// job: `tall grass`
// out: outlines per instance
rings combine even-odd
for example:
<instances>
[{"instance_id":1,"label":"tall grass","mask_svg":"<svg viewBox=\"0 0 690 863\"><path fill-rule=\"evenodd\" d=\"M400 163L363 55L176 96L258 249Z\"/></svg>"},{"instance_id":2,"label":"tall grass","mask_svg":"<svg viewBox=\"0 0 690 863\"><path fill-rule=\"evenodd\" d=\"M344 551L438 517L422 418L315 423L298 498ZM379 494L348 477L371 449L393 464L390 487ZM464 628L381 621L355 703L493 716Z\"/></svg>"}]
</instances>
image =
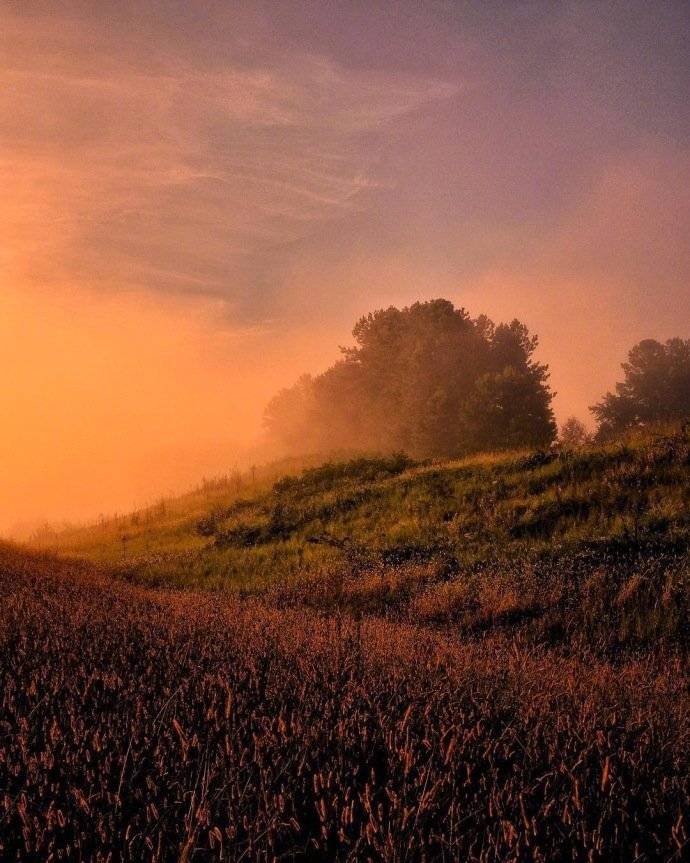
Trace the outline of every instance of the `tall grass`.
<instances>
[{"instance_id":1,"label":"tall grass","mask_svg":"<svg viewBox=\"0 0 690 863\"><path fill-rule=\"evenodd\" d=\"M679 654L664 651L613 665L590 654L549 650L500 633L462 644L439 632L399 623L318 615L302 608L282 611L217 595L158 591L111 581L74 565L4 551L0 561L0 858L6 860L227 861L323 860L334 861L646 861L686 859L690 834L690 737L687 664ZM634 584L619 597L623 606L639 587Z\"/></svg>"},{"instance_id":2,"label":"tall grass","mask_svg":"<svg viewBox=\"0 0 690 863\"><path fill-rule=\"evenodd\" d=\"M451 627L467 635L498 627L528 629L536 639L566 640L585 633L591 642L635 646L663 637L683 644L687 639L688 539L690 535L690 440L684 431L670 428L634 433L621 440L574 449L486 454L455 462L414 462L402 455L332 462L278 479L265 475L256 486L230 490L220 487L178 499L135 526L112 523L57 537L60 551L116 565L121 576L136 583L263 594L267 601Z\"/></svg>"}]
</instances>

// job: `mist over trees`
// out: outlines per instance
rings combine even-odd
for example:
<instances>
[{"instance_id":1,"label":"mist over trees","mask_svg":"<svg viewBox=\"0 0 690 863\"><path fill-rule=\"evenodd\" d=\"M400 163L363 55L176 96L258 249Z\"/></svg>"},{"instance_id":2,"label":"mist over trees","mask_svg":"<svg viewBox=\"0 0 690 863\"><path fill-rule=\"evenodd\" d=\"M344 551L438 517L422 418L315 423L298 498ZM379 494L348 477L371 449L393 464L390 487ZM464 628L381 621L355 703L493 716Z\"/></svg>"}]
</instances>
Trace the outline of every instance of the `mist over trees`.
<instances>
[{"instance_id":1,"label":"mist over trees","mask_svg":"<svg viewBox=\"0 0 690 863\"><path fill-rule=\"evenodd\" d=\"M614 393L607 392L600 402L589 408L598 422L598 437L603 438L632 427L645 425L656 422L678 420L690 417L690 340L674 338L663 343L650 339L642 340L630 350L627 362L623 363L624 380L616 385Z\"/></svg>"},{"instance_id":2,"label":"mist over trees","mask_svg":"<svg viewBox=\"0 0 690 863\"><path fill-rule=\"evenodd\" d=\"M323 452L339 450L385 451L402 450L417 456L452 456L483 449L549 445L556 435L547 366L533 359L537 340L519 320L497 325L484 315L473 319L464 308L456 309L450 301L438 299L401 308L380 309L361 318L352 329L355 345L341 350L343 357L320 376L303 375L293 386L278 393L267 406L264 419L270 436L290 452Z\"/></svg>"},{"instance_id":3,"label":"mist over trees","mask_svg":"<svg viewBox=\"0 0 690 863\"><path fill-rule=\"evenodd\" d=\"M588 442L590 437L586 427L576 416L570 416L561 427L559 435L559 441L562 446L569 449L574 449L582 446Z\"/></svg>"}]
</instances>

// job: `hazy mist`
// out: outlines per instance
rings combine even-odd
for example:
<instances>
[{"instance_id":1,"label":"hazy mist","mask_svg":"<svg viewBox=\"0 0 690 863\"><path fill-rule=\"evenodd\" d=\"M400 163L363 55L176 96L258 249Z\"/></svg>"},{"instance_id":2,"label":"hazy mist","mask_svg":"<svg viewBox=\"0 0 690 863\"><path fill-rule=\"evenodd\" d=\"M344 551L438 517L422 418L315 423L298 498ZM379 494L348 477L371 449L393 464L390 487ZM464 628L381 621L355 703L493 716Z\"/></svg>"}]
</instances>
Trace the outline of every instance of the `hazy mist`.
<instances>
[{"instance_id":1,"label":"hazy mist","mask_svg":"<svg viewBox=\"0 0 690 863\"><path fill-rule=\"evenodd\" d=\"M28 1L0 8L0 470L0 529L39 518L85 518L140 503L241 463L260 435L262 408L277 389L333 363L357 316L377 308L440 296L501 321L519 317L540 337L539 360L549 363L558 419L573 413L588 421L587 408L616 380L627 349L639 339L690 335L688 28L687 4L412 3L45 3Z\"/></svg>"}]
</instances>

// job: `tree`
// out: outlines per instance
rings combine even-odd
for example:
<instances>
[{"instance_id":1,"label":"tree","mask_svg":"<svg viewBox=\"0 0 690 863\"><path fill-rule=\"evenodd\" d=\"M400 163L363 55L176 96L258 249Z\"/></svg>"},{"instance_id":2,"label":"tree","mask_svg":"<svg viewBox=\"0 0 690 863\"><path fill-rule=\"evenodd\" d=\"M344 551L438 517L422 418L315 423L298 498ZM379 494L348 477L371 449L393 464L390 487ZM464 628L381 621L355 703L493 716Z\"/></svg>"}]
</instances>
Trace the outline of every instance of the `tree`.
<instances>
[{"instance_id":1,"label":"tree","mask_svg":"<svg viewBox=\"0 0 690 863\"><path fill-rule=\"evenodd\" d=\"M559 440L564 447L574 449L582 446L587 443L589 439L589 435L583 422L574 416L570 416L563 424L560 429Z\"/></svg>"},{"instance_id":2,"label":"tree","mask_svg":"<svg viewBox=\"0 0 690 863\"><path fill-rule=\"evenodd\" d=\"M414 305L401 310L393 307L375 312L360 319L352 330L356 345L344 351L347 359L361 371L362 393L373 432L368 438L379 448L404 450L428 456L453 454L458 448L458 416L463 399L468 396L479 371L486 365L487 347L475 330L474 324L464 309L455 309L450 301L440 299Z\"/></svg>"},{"instance_id":3,"label":"tree","mask_svg":"<svg viewBox=\"0 0 690 863\"><path fill-rule=\"evenodd\" d=\"M540 447L549 445L555 437L555 424L550 406L551 395L548 389L526 371L507 366L502 371L487 373L478 379L472 393L463 406L461 420L465 443L469 450L489 450L527 446Z\"/></svg>"},{"instance_id":4,"label":"tree","mask_svg":"<svg viewBox=\"0 0 690 863\"><path fill-rule=\"evenodd\" d=\"M656 422L687 418L690 414L690 340L674 338L663 344L653 339L642 340L629 351L627 362L622 364L625 380L616 384L614 393L607 392L600 402L590 408L598 423L597 436L604 437L629 428Z\"/></svg>"},{"instance_id":5,"label":"tree","mask_svg":"<svg viewBox=\"0 0 690 863\"><path fill-rule=\"evenodd\" d=\"M294 387L281 393L268 406L265 419L270 432L292 450L296 444L322 451L341 449L388 451L403 450L418 456L453 456L476 449L549 443L555 435L547 368L532 359L538 342L519 321L496 325L483 315L473 320L464 308L456 309L449 300L439 299L400 308L381 309L359 319L353 329L354 346L342 348L342 358L320 376L302 378Z\"/></svg>"},{"instance_id":6,"label":"tree","mask_svg":"<svg viewBox=\"0 0 690 863\"><path fill-rule=\"evenodd\" d=\"M279 391L269 402L264 411L264 424L272 435L280 438L287 449L292 452L309 451L312 444L316 442L313 429L313 417L315 410L315 402L312 376L304 373L293 386Z\"/></svg>"}]
</instances>

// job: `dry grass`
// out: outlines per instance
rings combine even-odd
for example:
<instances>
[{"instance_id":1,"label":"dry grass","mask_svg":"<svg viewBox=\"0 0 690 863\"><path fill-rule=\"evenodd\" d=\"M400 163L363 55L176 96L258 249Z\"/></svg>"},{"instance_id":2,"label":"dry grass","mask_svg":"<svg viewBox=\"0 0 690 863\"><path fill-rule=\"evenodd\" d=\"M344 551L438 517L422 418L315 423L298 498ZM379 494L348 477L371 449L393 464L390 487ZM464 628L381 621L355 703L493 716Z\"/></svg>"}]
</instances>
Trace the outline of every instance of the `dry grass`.
<instances>
[{"instance_id":1,"label":"dry grass","mask_svg":"<svg viewBox=\"0 0 690 863\"><path fill-rule=\"evenodd\" d=\"M80 567L5 551L0 566L0 859L28 861L273 861L284 860L363 861L667 861L687 859L690 811L690 705L688 667L679 654L656 654L612 665L584 652L547 650L501 634L461 643L446 634L401 623L320 615L300 607L287 611L207 594L161 592L116 582ZM520 597L486 594L479 601L511 611Z\"/></svg>"}]
</instances>

